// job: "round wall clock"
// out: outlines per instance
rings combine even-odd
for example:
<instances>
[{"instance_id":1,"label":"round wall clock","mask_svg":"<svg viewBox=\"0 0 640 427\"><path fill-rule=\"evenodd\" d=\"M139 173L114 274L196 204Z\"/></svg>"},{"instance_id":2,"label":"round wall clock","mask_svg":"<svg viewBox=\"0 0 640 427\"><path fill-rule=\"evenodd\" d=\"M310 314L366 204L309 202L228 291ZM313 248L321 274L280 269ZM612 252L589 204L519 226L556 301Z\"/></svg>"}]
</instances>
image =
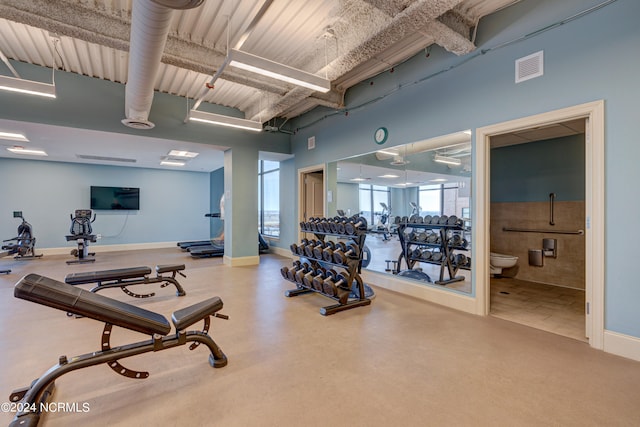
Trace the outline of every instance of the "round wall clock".
<instances>
[{"instance_id":1,"label":"round wall clock","mask_svg":"<svg viewBox=\"0 0 640 427\"><path fill-rule=\"evenodd\" d=\"M376 143L381 145L385 143L388 137L388 130L384 127L380 127L375 131L374 135L374 139Z\"/></svg>"}]
</instances>

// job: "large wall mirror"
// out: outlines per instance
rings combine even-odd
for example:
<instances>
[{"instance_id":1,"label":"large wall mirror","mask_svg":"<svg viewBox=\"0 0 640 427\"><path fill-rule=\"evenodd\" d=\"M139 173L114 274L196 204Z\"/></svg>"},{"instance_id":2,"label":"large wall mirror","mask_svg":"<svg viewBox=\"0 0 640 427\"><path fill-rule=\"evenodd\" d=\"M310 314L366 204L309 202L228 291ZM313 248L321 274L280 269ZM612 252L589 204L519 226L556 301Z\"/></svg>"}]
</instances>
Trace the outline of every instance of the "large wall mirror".
<instances>
[{"instance_id":1,"label":"large wall mirror","mask_svg":"<svg viewBox=\"0 0 640 427\"><path fill-rule=\"evenodd\" d=\"M365 241L370 253L368 270L396 275L421 284L467 293L471 292L471 189L471 131L461 131L453 134L393 147L382 147L375 152L330 163L328 170L335 168L335 212L328 212L331 216L342 213L347 216L359 215L367 218L369 231Z\"/></svg>"}]
</instances>

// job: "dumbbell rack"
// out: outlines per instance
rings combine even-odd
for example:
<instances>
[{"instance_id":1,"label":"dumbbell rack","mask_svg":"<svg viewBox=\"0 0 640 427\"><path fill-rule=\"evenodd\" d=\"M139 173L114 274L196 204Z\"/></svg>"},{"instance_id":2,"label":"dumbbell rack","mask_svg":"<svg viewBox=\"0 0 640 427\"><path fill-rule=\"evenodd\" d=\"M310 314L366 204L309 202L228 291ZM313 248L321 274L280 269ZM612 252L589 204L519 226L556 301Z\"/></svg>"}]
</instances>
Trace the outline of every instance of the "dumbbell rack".
<instances>
[{"instance_id":1,"label":"dumbbell rack","mask_svg":"<svg viewBox=\"0 0 640 427\"><path fill-rule=\"evenodd\" d=\"M333 314L350 309L371 304L371 300L365 296L365 290L364 283L360 275L361 269L363 249L366 236L366 230L356 230L355 234L337 233L318 231L312 231L317 239L323 242L327 236L334 236L351 239L358 246L359 250L359 257L348 257L346 265L332 262L303 255L297 255L309 260L312 264L312 268L316 269L322 265L328 265L346 270L347 281L351 287L354 281L357 283L359 299L341 299L337 296L329 295L319 290L304 286L304 285L288 279L286 280L296 284L296 289L287 290L284 295L288 297L293 297L304 294L315 292L339 302L337 304L329 305L321 308L319 313L325 316ZM303 232L310 232L310 231L302 229Z\"/></svg>"},{"instance_id":2,"label":"dumbbell rack","mask_svg":"<svg viewBox=\"0 0 640 427\"><path fill-rule=\"evenodd\" d=\"M467 251L468 249L462 246L451 246L449 243L449 231L464 231L464 227L459 225L439 224L411 223L402 222L398 224L398 234L402 251L397 263L398 273L403 256L409 269L413 268L417 262L433 264L440 266L440 271L439 280L433 283L440 285L445 285L465 280L464 276L456 276L459 269L471 270L466 266L455 265L452 261L451 253L455 250L460 250ZM408 240L405 231L408 227L417 230L438 230L440 239L438 243L431 243L422 241ZM439 249L442 256L439 261L426 260L422 258L417 258L413 256L412 247L427 247ZM449 278L445 280L445 270Z\"/></svg>"}]
</instances>

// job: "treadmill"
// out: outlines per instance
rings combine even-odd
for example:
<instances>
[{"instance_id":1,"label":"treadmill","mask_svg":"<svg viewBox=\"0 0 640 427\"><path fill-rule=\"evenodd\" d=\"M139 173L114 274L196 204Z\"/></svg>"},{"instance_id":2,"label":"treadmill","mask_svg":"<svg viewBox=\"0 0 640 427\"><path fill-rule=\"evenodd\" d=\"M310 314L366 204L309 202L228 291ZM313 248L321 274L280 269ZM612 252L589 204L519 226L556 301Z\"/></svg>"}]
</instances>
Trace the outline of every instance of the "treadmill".
<instances>
[{"instance_id":1,"label":"treadmill","mask_svg":"<svg viewBox=\"0 0 640 427\"><path fill-rule=\"evenodd\" d=\"M212 240L209 245L203 246L194 246L187 249L193 258L217 257L224 256L224 240ZM263 237L258 232L258 245L259 253L262 253L268 250L269 246Z\"/></svg>"},{"instance_id":2,"label":"treadmill","mask_svg":"<svg viewBox=\"0 0 640 427\"><path fill-rule=\"evenodd\" d=\"M222 244L218 241L209 239L209 240L192 241L188 241L178 242L177 245L182 251L187 251L191 252L192 250L203 249L203 252L207 252L207 250L211 251L214 246L218 251L221 245L223 248L223 242ZM220 213L207 213L204 217L216 218L220 218ZM222 256L223 254L212 256ZM209 254L204 256L210 256Z\"/></svg>"}]
</instances>

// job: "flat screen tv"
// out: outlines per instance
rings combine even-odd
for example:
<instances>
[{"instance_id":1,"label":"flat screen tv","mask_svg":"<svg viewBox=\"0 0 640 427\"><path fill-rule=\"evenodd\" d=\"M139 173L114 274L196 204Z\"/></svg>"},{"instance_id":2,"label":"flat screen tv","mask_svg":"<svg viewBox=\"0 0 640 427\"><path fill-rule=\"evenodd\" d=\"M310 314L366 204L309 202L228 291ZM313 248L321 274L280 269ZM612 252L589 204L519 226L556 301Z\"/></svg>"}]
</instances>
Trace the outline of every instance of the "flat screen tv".
<instances>
[{"instance_id":1,"label":"flat screen tv","mask_svg":"<svg viewBox=\"0 0 640 427\"><path fill-rule=\"evenodd\" d=\"M113 187L91 186L90 191L91 204L91 209L96 210L139 210L139 188L123 187Z\"/></svg>"}]
</instances>

